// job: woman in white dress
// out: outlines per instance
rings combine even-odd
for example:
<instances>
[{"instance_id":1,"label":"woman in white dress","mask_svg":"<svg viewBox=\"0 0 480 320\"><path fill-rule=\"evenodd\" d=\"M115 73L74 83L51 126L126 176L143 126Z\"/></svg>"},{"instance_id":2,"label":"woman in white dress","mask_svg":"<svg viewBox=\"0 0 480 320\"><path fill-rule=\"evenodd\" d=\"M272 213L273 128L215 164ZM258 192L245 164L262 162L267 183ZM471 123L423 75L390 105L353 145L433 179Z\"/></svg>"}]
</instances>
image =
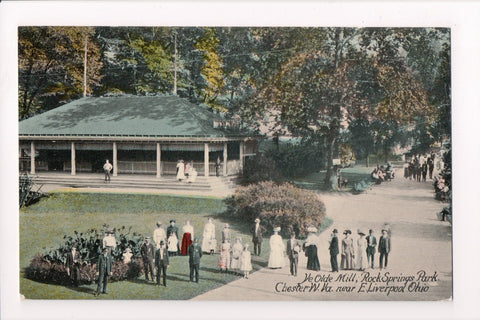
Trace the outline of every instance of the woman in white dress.
<instances>
[{"instance_id":1,"label":"woman in white dress","mask_svg":"<svg viewBox=\"0 0 480 320\"><path fill-rule=\"evenodd\" d=\"M187 183L191 183L195 182L198 174L196 170L193 166L193 165L194 164L190 165L189 173L188 177L186 181Z\"/></svg>"},{"instance_id":2,"label":"woman in white dress","mask_svg":"<svg viewBox=\"0 0 480 320\"><path fill-rule=\"evenodd\" d=\"M358 229L357 233L359 234L359 238L357 240L357 251L356 249L357 254L357 258L356 265L358 269L363 271L364 270L368 267L368 259L366 251L367 243L365 236L365 233Z\"/></svg>"},{"instance_id":3,"label":"woman in white dress","mask_svg":"<svg viewBox=\"0 0 480 320\"><path fill-rule=\"evenodd\" d=\"M251 254L249 250L248 249L248 243L246 243L243 250L241 254L240 261L240 272L241 270L244 274L244 278L248 279L249 272L252 270L251 258Z\"/></svg>"},{"instance_id":4,"label":"woman in white dress","mask_svg":"<svg viewBox=\"0 0 480 320\"><path fill-rule=\"evenodd\" d=\"M183 160L179 160L176 167L177 169L176 179L179 181L181 181L185 179L185 167L184 162Z\"/></svg>"},{"instance_id":5,"label":"woman in white dress","mask_svg":"<svg viewBox=\"0 0 480 320\"><path fill-rule=\"evenodd\" d=\"M234 271L238 271L240 268L240 261L241 255L243 251L243 245L240 238L238 237L237 237L234 244L233 243L232 249L231 260L230 269Z\"/></svg>"},{"instance_id":6,"label":"woman in white dress","mask_svg":"<svg viewBox=\"0 0 480 320\"><path fill-rule=\"evenodd\" d=\"M205 252L211 253L211 254L215 252L217 245L215 234L215 225L213 221L213 218L209 218L207 223L205 225L203 234L202 249Z\"/></svg>"},{"instance_id":7,"label":"woman in white dress","mask_svg":"<svg viewBox=\"0 0 480 320\"><path fill-rule=\"evenodd\" d=\"M271 237L269 242L270 246L270 252L268 264L268 267L273 269L278 268L282 268L285 264L285 255L284 257L285 245L281 237L278 233L281 229L279 226L273 229L274 233Z\"/></svg>"}]
</instances>

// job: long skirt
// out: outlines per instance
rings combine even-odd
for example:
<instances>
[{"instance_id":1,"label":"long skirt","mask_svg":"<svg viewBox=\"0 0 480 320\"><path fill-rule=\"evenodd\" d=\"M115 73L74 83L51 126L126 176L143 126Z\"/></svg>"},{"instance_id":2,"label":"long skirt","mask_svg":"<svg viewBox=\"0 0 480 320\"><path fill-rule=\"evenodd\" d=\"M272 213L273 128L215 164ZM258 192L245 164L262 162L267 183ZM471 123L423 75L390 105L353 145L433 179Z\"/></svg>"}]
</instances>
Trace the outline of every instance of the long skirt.
<instances>
[{"instance_id":1,"label":"long skirt","mask_svg":"<svg viewBox=\"0 0 480 320\"><path fill-rule=\"evenodd\" d=\"M222 250L221 248L220 255L218 265L219 268L222 269L228 269L230 266L230 251L228 250Z\"/></svg>"},{"instance_id":2,"label":"long skirt","mask_svg":"<svg viewBox=\"0 0 480 320\"><path fill-rule=\"evenodd\" d=\"M191 234L189 233L184 233L183 235L181 247L181 255L188 255L188 249L189 247L192 243Z\"/></svg>"},{"instance_id":3,"label":"long skirt","mask_svg":"<svg viewBox=\"0 0 480 320\"><path fill-rule=\"evenodd\" d=\"M320 270L320 265L318 257L317 246L315 245L310 245L306 247L307 264L307 269L316 271Z\"/></svg>"}]
</instances>

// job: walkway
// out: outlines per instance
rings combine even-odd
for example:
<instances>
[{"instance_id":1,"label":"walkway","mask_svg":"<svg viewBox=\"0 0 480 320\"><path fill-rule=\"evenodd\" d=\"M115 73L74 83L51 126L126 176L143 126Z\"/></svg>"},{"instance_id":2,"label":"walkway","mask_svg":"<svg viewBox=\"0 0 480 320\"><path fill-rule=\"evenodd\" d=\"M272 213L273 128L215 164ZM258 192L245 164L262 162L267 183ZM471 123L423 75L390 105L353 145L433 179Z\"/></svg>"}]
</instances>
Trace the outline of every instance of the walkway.
<instances>
[{"instance_id":1,"label":"walkway","mask_svg":"<svg viewBox=\"0 0 480 320\"><path fill-rule=\"evenodd\" d=\"M349 276L356 274L353 282L336 282L332 292L321 292L324 282L320 282L320 289L315 292L290 292L276 292L275 288L281 291L285 287L294 287L305 279L306 271L306 258L300 254L298 278L290 277L288 267L277 270L262 269L254 273L247 279L241 279L196 297L195 300L442 300L451 298L452 282L451 224L437 220L436 213L446 205L434 200L431 182L420 183L399 178L375 187L360 195L342 194L325 194L321 196L326 203L328 216L335 221L320 237L325 246L320 251L325 253L320 256L321 271L312 275L337 277L340 273ZM387 272L394 276L415 276L416 281L420 270L424 270L426 275L438 275L429 282L425 282L415 289L415 284L411 288L414 292L385 294L380 292L372 293L358 292L361 284L362 271L342 271L338 273L331 273L328 251L328 243L331 231L336 228L341 232L345 229L351 229L355 240L357 236L356 231L359 228L363 230L373 229L378 241L380 232L385 223L390 224L392 232L392 249L389 259L388 269L382 271L381 276ZM337 286L345 290L353 286L357 287L351 292L335 292ZM377 276L380 269L367 269L371 276ZM370 279L372 286L385 285ZM375 263L378 267L378 252L375 256ZM400 285L398 281L389 284ZM268 246L267 240L262 246ZM419 292L422 288L425 292Z\"/></svg>"}]
</instances>

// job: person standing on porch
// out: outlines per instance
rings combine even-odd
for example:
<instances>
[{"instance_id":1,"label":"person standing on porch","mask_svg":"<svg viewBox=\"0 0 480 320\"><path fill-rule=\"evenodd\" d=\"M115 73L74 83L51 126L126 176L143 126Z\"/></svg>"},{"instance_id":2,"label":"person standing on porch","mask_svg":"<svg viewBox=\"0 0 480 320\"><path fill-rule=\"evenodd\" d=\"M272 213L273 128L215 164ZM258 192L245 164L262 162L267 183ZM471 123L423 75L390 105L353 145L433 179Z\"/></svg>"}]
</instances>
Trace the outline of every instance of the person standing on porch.
<instances>
[{"instance_id":1,"label":"person standing on porch","mask_svg":"<svg viewBox=\"0 0 480 320\"><path fill-rule=\"evenodd\" d=\"M105 175L105 182L110 182L111 180L110 173L113 168L112 164L110 164L108 159L107 159L103 167Z\"/></svg>"},{"instance_id":2,"label":"person standing on porch","mask_svg":"<svg viewBox=\"0 0 480 320\"><path fill-rule=\"evenodd\" d=\"M182 160L178 160L176 168L177 168L176 180L180 181L184 180L186 178L185 175L185 168L184 161Z\"/></svg>"}]
</instances>

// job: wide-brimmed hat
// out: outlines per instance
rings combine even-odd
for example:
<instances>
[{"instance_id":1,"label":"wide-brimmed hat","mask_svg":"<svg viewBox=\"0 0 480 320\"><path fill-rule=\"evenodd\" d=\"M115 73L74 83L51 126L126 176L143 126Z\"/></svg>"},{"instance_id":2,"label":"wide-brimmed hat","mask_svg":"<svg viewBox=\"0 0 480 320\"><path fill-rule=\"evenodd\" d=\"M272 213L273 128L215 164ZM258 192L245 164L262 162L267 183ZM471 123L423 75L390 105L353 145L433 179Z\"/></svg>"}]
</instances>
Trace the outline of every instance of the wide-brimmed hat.
<instances>
[{"instance_id":1,"label":"wide-brimmed hat","mask_svg":"<svg viewBox=\"0 0 480 320\"><path fill-rule=\"evenodd\" d=\"M351 230L348 230L348 229L344 231L343 234L352 234Z\"/></svg>"},{"instance_id":2,"label":"wide-brimmed hat","mask_svg":"<svg viewBox=\"0 0 480 320\"><path fill-rule=\"evenodd\" d=\"M386 229L382 229L381 232L385 232L384 231L388 233L388 230Z\"/></svg>"},{"instance_id":3,"label":"wide-brimmed hat","mask_svg":"<svg viewBox=\"0 0 480 320\"><path fill-rule=\"evenodd\" d=\"M331 232L336 233L338 233L338 231L339 230L335 229Z\"/></svg>"},{"instance_id":4,"label":"wide-brimmed hat","mask_svg":"<svg viewBox=\"0 0 480 320\"><path fill-rule=\"evenodd\" d=\"M361 229L357 229L357 233L361 235L365 235L365 234Z\"/></svg>"},{"instance_id":5,"label":"wide-brimmed hat","mask_svg":"<svg viewBox=\"0 0 480 320\"><path fill-rule=\"evenodd\" d=\"M156 224L157 226L161 226L162 224L162 222L161 221L157 221Z\"/></svg>"},{"instance_id":6,"label":"wide-brimmed hat","mask_svg":"<svg viewBox=\"0 0 480 320\"><path fill-rule=\"evenodd\" d=\"M281 231L281 227L277 227L273 228L274 233L275 232L277 232Z\"/></svg>"},{"instance_id":7,"label":"wide-brimmed hat","mask_svg":"<svg viewBox=\"0 0 480 320\"><path fill-rule=\"evenodd\" d=\"M307 232L311 232L314 233L318 232L318 229L315 227L311 226L307 228Z\"/></svg>"},{"instance_id":8,"label":"wide-brimmed hat","mask_svg":"<svg viewBox=\"0 0 480 320\"><path fill-rule=\"evenodd\" d=\"M171 222L176 223L176 221L177 220L174 219L170 220L170 223L173 223Z\"/></svg>"}]
</instances>

